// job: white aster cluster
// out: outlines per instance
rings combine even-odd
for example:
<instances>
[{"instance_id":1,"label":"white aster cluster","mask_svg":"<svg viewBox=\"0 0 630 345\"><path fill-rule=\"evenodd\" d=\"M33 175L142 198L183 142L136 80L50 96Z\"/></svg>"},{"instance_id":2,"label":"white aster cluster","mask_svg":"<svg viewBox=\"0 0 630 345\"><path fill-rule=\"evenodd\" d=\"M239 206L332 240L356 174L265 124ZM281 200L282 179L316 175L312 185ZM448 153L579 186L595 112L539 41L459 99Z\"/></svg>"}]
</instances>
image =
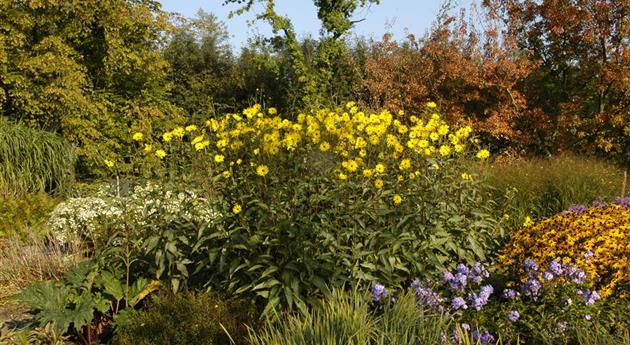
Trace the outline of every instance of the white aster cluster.
<instances>
[{"instance_id":1,"label":"white aster cluster","mask_svg":"<svg viewBox=\"0 0 630 345\"><path fill-rule=\"evenodd\" d=\"M191 221L212 223L218 219L220 215L207 201L191 191L179 192L177 193L152 183L135 187L129 195L122 197L118 197L109 192L107 188L102 188L92 196L88 197L71 198L61 203L54 209L48 222L54 239L62 243L66 243L79 239L93 239L101 233L109 233L121 226L125 222L131 222L138 226L142 226L151 221L159 220L165 222L178 218L183 218Z\"/></svg>"}]
</instances>

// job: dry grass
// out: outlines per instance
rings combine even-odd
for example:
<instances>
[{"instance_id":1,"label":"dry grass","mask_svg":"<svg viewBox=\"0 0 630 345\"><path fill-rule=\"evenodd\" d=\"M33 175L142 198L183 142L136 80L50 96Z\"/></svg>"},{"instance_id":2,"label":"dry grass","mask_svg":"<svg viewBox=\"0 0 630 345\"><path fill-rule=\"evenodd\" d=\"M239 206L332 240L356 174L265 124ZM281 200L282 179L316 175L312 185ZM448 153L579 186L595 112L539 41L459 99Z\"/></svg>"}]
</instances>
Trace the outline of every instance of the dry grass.
<instances>
[{"instance_id":1,"label":"dry grass","mask_svg":"<svg viewBox=\"0 0 630 345\"><path fill-rule=\"evenodd\" d=\"M83 259L80 246L62 246L38 238L33 234L28 241L16 238L10 238L0 239L0 320L13 318L11 314L20 309L16 302L12 297L31 282L41 280L58 280L74 265Z\"/></svg>"}]
</instances>

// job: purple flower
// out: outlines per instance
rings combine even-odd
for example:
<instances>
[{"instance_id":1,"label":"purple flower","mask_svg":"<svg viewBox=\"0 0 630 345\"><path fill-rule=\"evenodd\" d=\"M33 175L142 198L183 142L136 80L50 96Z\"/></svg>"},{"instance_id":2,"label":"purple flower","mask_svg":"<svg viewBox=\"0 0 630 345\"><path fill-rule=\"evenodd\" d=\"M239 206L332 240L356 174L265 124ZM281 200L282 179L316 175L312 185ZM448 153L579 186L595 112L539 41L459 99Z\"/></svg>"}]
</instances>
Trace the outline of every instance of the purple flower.
<instances>
[{"instance_id":1,"label":"purple flower","mask_svg":"<svg viewBox=\"0 0 630 345\"><path fill-rule=\"evenodd\" d=\"M490 342L494 342L495 341L495 337L490 334L489 332L485 331L484 332L480 334L479 332L473 330L472 334L473 340L477 341L478 339L481 343L482 344L486 344Z\"/></svg>"},{"instance_id":2,"label":"purple flower","mask_svg":"<svg viewBox=\"0 0 630 345\"><path fill-rule=\"evenodd\" d=\"M530 278L529 280L524 283L524 292L526 295L533 296L537 296L539 291L542 286L541 282L538 280L534 278Z\"/></svg>"},{"instance_id":3,"label":"purple flower","mask_svg":"<svg viewBox=\"0 0 630 345\"><path fill-rule=\"evenodd\" d=\"M592 318L590 314L585 314L583 315L582 315L584 319L588 320L589 322Z\"/></svg>"},{"instance_id":4,"label":"purple flower","mask_svg":"<svg viewBox=\"0 0 630 345\"><path fill-rule=\"evenodd\" d=\"M549 269L553 274L557 275L561 275L565 272L564 271L561 264L554 260L550 262Z\"/></svg>"},{"instance_id":5,"label":"purple flower","mask_svg":"<svg viewBox=\"0 0 630 345\"><path fill-rule=\"evenodd\" d=\"M585 272L573 265L567 265L569 266L565 268L564 276L571 281L576 284L581 284L585 282L586 276Z\"/></svg>"},{"instance_id":6,"label":"purple flower","mask_svg":"<svg viewBox=\"0 0 630 345\"><path fill-rule=\"evenodd\" d=\"M630 197L626 197L622 198L621 197L617 197L614 201L614 203L625 207L630 207Z\"/></svg>"},{"instance_id":7,"label":"purple flower","mask_svg":"<svg viewBox=\"0 0 630 345\"><path fill-rule=\"evenodd\" d=\"M568 298L566 302L567 302L567 305L572 305L573 303L572 299L570 298Z\"/></svg>"},{"instance_id":8,"label":"purple flower","mask_svg":"<svg viewBox=\"0 0 630 345\"><path fill-rule=\"evenodd\" d=\"M593 202L593 206L596 207L602 207L607 206L607 203L601 200L597 200Z\"/></svg>"},{"instance_id":9,"label":"purple flower","mask_svg":"<svg viewBox=\"0 0 630 345\"><path fill-rule=\"evenodd\" d=\"M515 322L516 321L520 318L520 313L519 315L518 311L513 310L508 313L508 318L511 322Z\"/></svg>"},{"instance_id":10,"label":"purple flower","mask_svg":"<svg viewBox=\"0 0 630 345\"><path fill-rule=\"evenodd\" d=\"M462 323L461 326L462 330L467 331L467 332L470 331L471 328L469 324L467 323Z\"/></svg>"},{"instance_id":11,"label":"purple flower","mask_svg":"<svg viewBox=\"0 0 630 345\"><path fill-rule=\"evenodd\" d=\"M469 271L469 269L465 264L461 263L457 265L456 269L457 273L460 273L464 275L468 275Z\"/></svg>"},{"instance_id":12,"label":"purple flower","mask_svg":"<svg viewBox=\"0 0 630 345\"><path fill-rule=\"evenodd\" d=\"M503 296L505 299L512 300L516 298L517 294L517 293L515 290L511 289L508 288L503 291Z\"/></svg>"},{"instance_id":13,"label":"purple flower","mask_svg":"<svg viewBox=\"0 0 630 345\"><path fill-rule=\"evenodd\" d=\"M524 262L523 267L528 271L534 271L538 270L538 264L532 260L528 259Z\"/></svg>"},{"instance_id":14,"label":"purple flower","mask_svg":"<svg viewBox=\"0 0 630 345\"><path fill-rule=\"evenodd\" d=\"M454 279L450 281L450 285L451 289L463 291L465 287L466 287L468 282L468 278L466 274L459 272L455 274Z\"/></svg>"},{"instance_id":15,"label":"purple flower","mask_svg":"<svg viewBox=\"0 0 630 345\"><path fill-rule=\"evenodd\" d=\"M411 286L415 293L416 298L418 305L427 306L436 308L440 309L441 305L443 301L435 291L428 287L420 283L418 279L413 281Z\"/></svg>"},{"instance_id":16,"label":"purple flower","mask_svg":"<svg viewBox=\"0 0 630 345\"><path fill-rule=\"evenodd\" d=\"M584 254L584 258L589 258L593 256L595 254L590 250L586 251Z\"/></svg>"},{"instance_id":17,"label":"purple flower","mask_svg":"<svg viewBox=\"0 0 630 345\"><path fill-rule=\"evenodd\" d=\"M443 272L442 277L444 282L447 283L453 281L455 278L453 274L451 272L447 271L445 272Z\"/></svg>"},{"instance_id":18,"label":"purple flower","mask_svg":"<svg viewBox=\"0 0 630 345\"><path fill-rule=\"evenodd\" d=\"M476 262L472 268L470 272L470 277L473 282L477 284L480 284L484 278L488 278L490 275L489 273L483 265L482 263Z\"/></svg>"},{"instance_id":19,"label":"purple flower","mask_svg":"<svg viewBox=\"0 0 630 345\"><path fill-rule=\"evenodd\" d=\"M467 309L468 307L464 298L460 297L455 297L452 301L451 305L455 310L462 309Z\"/></svg>"},{"instance_id":20,"label":"purple flower","mask_svg":"<svg viewBox=\"0 0 630 345\"><path fill-rule=\"evenodd\" d=\"M579 290L576 291L576 294L580 296L584 299L586 305L593 305L596 301L601 299L601 297L598 293L597 291L591 291L587 289L587 290L583 291Z\"/></svg>"},{"instance_id":21,"label":"purple flower","mask_svg":"<svg viewBox=\"0 0 630 345\"><path fill-rule=\"evenodd\" d=\"M388 292L387 291L383 285L378 283L374 283L371 290L372 298L376 301L380 301L384 298L388 296Z\"/></svg>"},{"instance_id":22,"label":"purple flower","mask_svg":"<svg viewBox=\"0 0 630 345\"><path fill-rule=\"evenodd\" d=\"M481 288L480 296L481 296L487 300L494 291L493 287L490 285L486 285Z\"/></svg>"},{"instance_id":23,"label":"purple flower","mask_svg":"<svg viewBox=\"0 0 630 345\"><path fill-rule=\"evenodd\" d=\"M542 276L545 281L551 281L553 279L554 275L550 272L547 271L543 273Z\"/></svg>"},{"instance_id":24,"label":"purple flower","mask_svg":"<svg viewBox=\"0 0 630 345\"><path fill-rule=\"evenodd\" d=\"M580 214L586 211L587 209L584 205L574 204L575 205L570 205L564 212L565 214L568 213Z\"/></svg>"}]
</instances>

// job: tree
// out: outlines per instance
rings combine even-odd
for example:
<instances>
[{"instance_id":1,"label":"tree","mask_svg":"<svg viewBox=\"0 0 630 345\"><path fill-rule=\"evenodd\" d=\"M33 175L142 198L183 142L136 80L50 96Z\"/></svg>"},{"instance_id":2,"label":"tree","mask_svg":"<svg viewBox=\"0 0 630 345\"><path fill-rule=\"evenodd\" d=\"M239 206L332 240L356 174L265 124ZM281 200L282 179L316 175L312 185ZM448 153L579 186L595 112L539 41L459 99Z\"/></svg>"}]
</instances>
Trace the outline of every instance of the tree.
<instances>
[{"instance_id":1,"label":"tree","mask_svg":"<svg viewBox=\"0 0 630 345\"><path fill-rule=\"evenodd\" d=\"M421 113L425 108L426 102L433 101L438 102L445 115L455 122L473 124L477 130L485 134L484 138L496 151L511 148L525 150L535 141L537 133L545 124L544 119L538 118L535 110L529 109L525 98L519 90L519 85L531 70L532 66L527 55L518 50L509 36L501 36L500 26L492 12L479 13L478 19L483 25L484 31L478 30L472 22L466 20L466 12L462 10L458 17L451 14L452 9L447 2L430 31L425 36L418 38L410 34L405 42L392 41L387 34L381 42L370 42L363 72L364 77L359 91L372 108L386 107L393 111L404 109L409 113ZM473 14L478 11L473 7Z\"/></svg>"},{"instance_id":2,"label":"tree","mask_svg":"<svg viewBox=\"0 0 630 345\"><path fill-rule=\"evenodd\" d=\"M532 105L538 106L551 116L556 137L564 138L564 143L579 151L604 154L630 163L630 68L630 0L485 0L484 5L500 12L509 31L516 37L521 48L531 52L534 60L540 62L540 66L528 79L525 85L524 92Z\"/></svg>"},{"instance_id":3,"label":"tree","mask_svg":"<svg viewBox=\"0 0 630 345\"><path fill-rule=\"evenodd\" d=\"M167 14L161 11L157 2L145 0L87 0L83 1L33 0L22 1L0 0L0 99L1 115L37 128L59 133L76 145L80 170L85 173L96 173L103 165L103 158L117 159L125 169L126 157L132 149L129 130L149 129L163 121L171 121L179 112L167 100L169 85L166 79L169 64L163 59L159 49L170 27Z\"/></svg>"},{"instance_id":4,"label":"tree","mask_svg":"<svg viewBox=\"0 0 630 345\"><path fill-rule=\"evenodd\" d=\"M276 39L280 42L288 54L291 64L291 69L296 81L299 97L303 106L313 106L327 101L334 98L338 94L333 85L337 85L345 78L340 76L347 71L347 61L351 58L344 39L358 21L353 19L354 14L357 9L372 3L378 4L380 0L313 0L318 10L318 17L322 23L322 29L315 55L312 60L307 59L303 50L304 46L299 43L290 19L277 13L274 0L225 0L224 5L232 3L242 5L234 13L240 14L251 9L254 4L259 2L265 5L265 11L257 15L257 19L266 21L271 25Z\"/></svg>"}]
</instances>

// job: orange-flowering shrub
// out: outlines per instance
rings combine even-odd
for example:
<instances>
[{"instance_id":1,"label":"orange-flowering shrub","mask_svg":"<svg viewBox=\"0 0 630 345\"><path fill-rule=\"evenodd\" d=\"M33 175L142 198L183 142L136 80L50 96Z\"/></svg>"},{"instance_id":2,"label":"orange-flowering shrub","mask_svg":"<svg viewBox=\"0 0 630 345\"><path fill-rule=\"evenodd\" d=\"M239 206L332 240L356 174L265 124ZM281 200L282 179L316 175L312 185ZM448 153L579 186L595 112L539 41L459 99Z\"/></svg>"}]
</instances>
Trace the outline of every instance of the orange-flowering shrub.
<instances>
[{"instance_id":1,"label":"orange-flowering shrub","mask_svg":"<svg viewBox=\"0 0 630 345\"><path fill-rule=\"evenodd\" d=\"M586 209L582 206L574 206L565 211L550 218L534 223L527 224L512 234L511 240L505 248L500 260L507 264L511 263L514 259L519 262L530 259L540 263L546 263L557 259L577 265L594 279L602 297L612 296L618 292L620 297L629 297L622 287L630 282L630 207L624 204L623 199L617 204L600 205Z\"/></svg>"}]
</instances>

